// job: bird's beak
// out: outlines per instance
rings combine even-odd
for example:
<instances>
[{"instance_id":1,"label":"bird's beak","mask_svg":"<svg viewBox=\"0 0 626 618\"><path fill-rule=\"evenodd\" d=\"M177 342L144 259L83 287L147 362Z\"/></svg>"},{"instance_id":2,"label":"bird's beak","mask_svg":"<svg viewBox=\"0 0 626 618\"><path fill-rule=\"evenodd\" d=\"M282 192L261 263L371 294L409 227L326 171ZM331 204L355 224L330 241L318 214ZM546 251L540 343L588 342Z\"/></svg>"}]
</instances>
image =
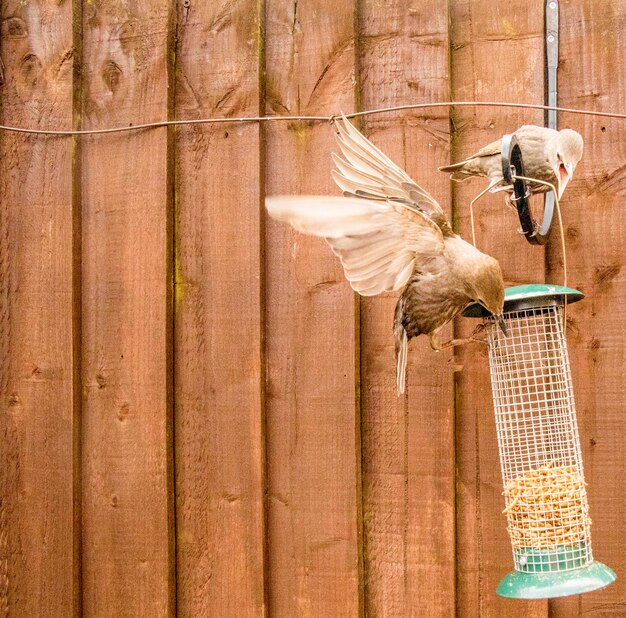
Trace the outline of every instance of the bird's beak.
<instances>
[{"instance_id":1,"label":"bird's beak","mask_svg":"<svg viewBox=\"0 0 626 618\"><path fill-rule=\"evenodd\" d=\"M501 330L505 336L507 335L507 331L506 324L502 315L498 315L500 316L497 316L498 324Z\"/></svg>"},{"instance_id":2,"label":"bird's beak","mask_svg":"<svg viewBox=\"0 0 626 618\"><path fill-rule=\"evenodd\" d=\"M573 173L573 165L569 164L560 163L557 176L558 182L558 199L560 200L564 191L572 177Z\"/></svg>"}]
</instances>

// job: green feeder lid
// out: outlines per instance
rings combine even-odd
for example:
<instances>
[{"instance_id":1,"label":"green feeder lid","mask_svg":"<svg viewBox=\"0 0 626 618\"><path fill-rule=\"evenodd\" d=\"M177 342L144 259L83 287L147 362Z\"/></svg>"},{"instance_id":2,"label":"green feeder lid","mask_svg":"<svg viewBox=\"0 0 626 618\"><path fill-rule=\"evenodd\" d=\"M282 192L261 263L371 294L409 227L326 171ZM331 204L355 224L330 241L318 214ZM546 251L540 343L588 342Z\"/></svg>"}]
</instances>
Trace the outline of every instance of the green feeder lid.
<instances>
[{"instance_id":1,"label":"green feeder lid","mask_svg":"<svg viewBox=\"0 0 626 618\"><path fill-rule=\"evenodd\" d=\"M527 573L516 571L511 572L504 577L497 588L497 594L504 597L522 599L533 599L554 598L584 593L602 588L615 581L616 575L610 568L601 563L595 561L585 567L559 572Z\"/></svg>"},{"instance_id":2,"label":"green feeder lid","mask_svg":"<svg viewBox=\"0 0 626 618\"><path fill-rule=\"evenodd\" d=\"M516 286L505 289L505 296L504 311L507 312L543 306L548 306L556 304L562 304L564 296L568 305L583 299L585 295L578 290L563 286L547 284L528 284L524 285ZM473 303L464 310L463 315L467 317L485 317L491 314L479 303Z\"/></svg>"}]
</instances>

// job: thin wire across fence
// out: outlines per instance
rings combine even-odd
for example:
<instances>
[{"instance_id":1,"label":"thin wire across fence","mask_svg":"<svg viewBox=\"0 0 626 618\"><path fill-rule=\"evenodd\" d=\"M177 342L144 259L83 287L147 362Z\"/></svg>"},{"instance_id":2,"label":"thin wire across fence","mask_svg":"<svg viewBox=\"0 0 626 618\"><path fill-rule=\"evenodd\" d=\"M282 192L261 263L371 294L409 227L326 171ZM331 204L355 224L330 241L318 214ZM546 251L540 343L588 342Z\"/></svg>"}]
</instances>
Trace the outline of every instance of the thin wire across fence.
<instances>
[{"instance_id":1,"label":"thin wire across fence","mask_svg":"<svg viewBox=\"0 0 626 618\"><path fill-rule=\"evenodd\" d=\"M39 129L0 125L0 131L64 137L108 134L166 127L220 123L243 123L281 121L308 121L312 122L327 121L332 121L337 115L288 115L284 116L229 117L168 120L164 120L118 127L100 129L74 130ZM555 111L562 113L577 114L609 118L626 119L626 113L600 111L523 103L484 101L445 101L402 105L361 111L344 114L348 118L355 118L378 114L409 110L443 107L460 107L464 106L516 108Z\"/></svg>"}]
</instances>

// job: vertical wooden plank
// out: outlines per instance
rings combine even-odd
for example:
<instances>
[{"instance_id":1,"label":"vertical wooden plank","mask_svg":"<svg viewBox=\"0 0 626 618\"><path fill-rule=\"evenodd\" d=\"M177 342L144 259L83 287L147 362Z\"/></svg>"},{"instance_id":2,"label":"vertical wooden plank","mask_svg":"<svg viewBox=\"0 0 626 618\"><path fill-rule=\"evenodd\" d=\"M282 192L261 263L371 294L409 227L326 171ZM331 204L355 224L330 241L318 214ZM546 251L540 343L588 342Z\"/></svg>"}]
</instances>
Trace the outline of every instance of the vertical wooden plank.
<instances>
[{"instance_id":1,"label":"vertical wooden plank","mask_svg":"<svg viewBox=\"0 0 626 618\"><path fill-rule=\"evenodd\" d=\"M544 617L548 604L544 601L525 602L502 599L494 593L502 576L513 567L503 508L502 488L485 347L476 345L457 350L459 369L456 384L457 506L457 603L459 614L465 616ZM543 4L540 0L519 4L495 4L487 0L451 0L451 43L452 95L454 100L487 100L544 103L544 82ZM544 281L544 249L528 245L516 232L518 224L503 202L502 195L485 197L477 206L477 239L479 248L499 259L507 285ZM460 160L482 146L525 123L543 124L543 112L537 111L464 107L452 112L453 160ZM469 202L486 185L483 179L453 185L455 219L462 235L470 240ZM460 319L457 328L463 335L475 327L475 321Z\"/></svg>"},{"instance_id":2,"label":"vertical wooden plank","mask_svg":"<svg viewBox=\"0 0 626 618\"><path fill-rule=\"evenodd\" d=\"M623 247L626 232L623 204L626 187L623 168L626 152L623 137L623 121L583 116L562 115L558 122L581 132L585 141L585 151L562 205L568 241L568 278L572 286L584 291L587 299L568 310L568 340L592 522L593 556L618 572L618 580L607 588L590 594L550 601L550 617L567 618L584 615L611 616L626 615L626 531L623 524L626 517L626 499L623 489L626 472L626 419L624 413L624 373L626 338L621 317L626 300L625 259ZM620 67L626 52L626 6L619 1L596 2L579 0L560 2L561 48L559 83L559 101L561 105L603 111L612 111L626 107L626 80ZM562 272L558 247L549 247L548 266L551 279L558 280Z\"/></svg>"},{"instance_id":3,"label":"vertical wooden plank","mask_svg":"<svg viewBox=\"0 0 626 618\"><path fill-rule=\"evenodd\" d=\"M358 347L356 300L344 278L340 264L324 242L292 232L287 226L268 220L266 237L267 273L266 301L267 313L267 415L269 579L269 611L272 616L354 616L359 614L359 596L357 503L360 486L357 462L358 407L355 395L356 357ZM350 109L354 106L354 3L328 0L267 1L267 82L267 114L327 114ZM267 126L266 194L338 194L330 177L333 131L329 125L279 122Z\"/></svg>"},{"instance_id":4,"label":"vertical wooden plank","mask_svg":"<svg viewBox=\"0 0 626 618\"><path fill-rule=\"evenodd\" d=\"M88 616L165 616L173 613L170 573L171 547L168 481L170 357L170 278L168 228L169 207L167 129L84 138L82 154L83 212L83 343L84 429L83 447L84 511L84 613ZM131 3L121 0L104 0L84 5L84 58L83 125L85 129L134 124L162 119L168 116L168 53L169 1L147 0Z\"/></svg>"},{"instance_id":5,"label":"vertical wooden plank","mask_svg":"<svg viewBox=\"0 0 626 618\"><path fill-rule=\"evenodd\" d=\"M455 609L455 562L453 372L450 353L435 355L424 340L411 343L407 397L397 398L395 384L394 346L391 326L397 294L390 294L362 301L361 349L362 373L364 566L366 571L365 604L367 616L453 616ZM434 1L416 4L406 0L390 2L382 12L378 2L368 0L361 5L360 58L361 105L363 109L449 99L448 50L448 4ZM447 108L430 111L366 117L363 125L370 138L440 201L445 208L449 208L449 182L436 168L449 161L449 124Z\"/></svg>"},{"instance_id":6,"label":"vertical wooden plank","mask_svg":"<svg viewBox=\"0 0 626 618\"><path fill-rule=\"evenodd\" d=\"M260 214L261 188L260 131L258 123L183 127L178 131L176 178L177 257L175 351L178 574L178 610L183 616L264 616L263 435L262 305L262 258ZM261 53L260 2L253 0L221 6L217 3L193 3L188 7L180 4L176 72L177 116L183 118L258 115Z\"/></svg>"},{"instance_id":7,"label":"vertical wooden plank","mask_svg":"<svg viewBox=\"0 0 626 618\"><path fill-rule=\"evenodd\" d=\"M73 239L75 206L72 191L72 140L3 133L0 137L0 451L0 613L4 616L70 616L79 598L78 566L73 544L78 532L74 526L73 495L80 474L74 459L75 436L80 420L78 407L74 405L76 388L73 367L80 326L73 313L77 290L73 287ZM5 77L0 87L1 116L3 124L44 129L71 128L73 123L73 67L72 2L54 6L42 1L29 2L8 1L2 2L2 59Z\"/></svg>"}]
</instances>

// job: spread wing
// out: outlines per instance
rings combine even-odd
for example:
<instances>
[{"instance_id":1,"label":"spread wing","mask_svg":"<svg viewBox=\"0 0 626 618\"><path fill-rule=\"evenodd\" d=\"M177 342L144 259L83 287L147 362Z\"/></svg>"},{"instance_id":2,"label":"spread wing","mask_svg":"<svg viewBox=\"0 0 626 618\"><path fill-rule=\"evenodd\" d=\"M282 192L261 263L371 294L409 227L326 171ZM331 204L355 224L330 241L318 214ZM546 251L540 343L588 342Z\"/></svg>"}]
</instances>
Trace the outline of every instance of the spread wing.
<instances>
[{"instance_id":1,"label":"spread wing","mask_svg":"<svg viewBox=\"0 0 626 618\"><path fill-rule=\"evenodd\" d=\"M452 233L445 214L437 201L418 185L397 165L353 126L343 115L342 118L335 121L337 141L344 158L333 153L333 158L337 169L332 171L333 178L344 194L376 200L390 200L399 202L429 218L445 233Z\"/></svg>"},{"instance_id":2,"label":"spread wing","mask_svg":"<svg viewBox=\"0 0 626 618\"><path fill-rule=\"evenodd\" d=\"M424 214L392 200L373 200L342 197L308 196L281 196L266 199L266 208L273 218L287 222L300 232L325 238L342 263L346 277L354 290L365 296L371 296L386 291L398 290L406 284L415 267L423 266L443 252L444 242L441 230Z\"/></svg>"}]
</instances>

